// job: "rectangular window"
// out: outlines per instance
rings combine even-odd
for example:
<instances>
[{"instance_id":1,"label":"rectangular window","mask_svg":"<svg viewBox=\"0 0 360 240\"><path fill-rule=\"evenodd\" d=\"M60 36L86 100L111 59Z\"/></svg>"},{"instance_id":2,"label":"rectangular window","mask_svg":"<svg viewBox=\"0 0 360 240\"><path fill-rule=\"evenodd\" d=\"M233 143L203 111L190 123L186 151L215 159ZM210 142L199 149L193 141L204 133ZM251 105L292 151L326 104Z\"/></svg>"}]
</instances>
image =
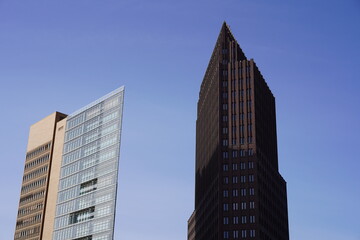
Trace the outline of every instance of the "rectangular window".
<instances>
[{"instance_id":1,"label":"rectangular window","mask_svg":"<svg viewBox=\"0 0 360 240\"><path fill-rule=\"evenodd\" d=\"M247 189L243 188L241 190L240 188L241 196L246 196L246 190Z\"/></svg>"},{"instance_id":2,"label":"rectangular window","mask_svg":"<svg viewBox=\"0 0 360 240\"><path fill-rule=\"evenodd\" d=\"M223 164L223 171L228 171L229 165L227 164Z\"/></svg>"},{"instance_id":3,"label":"rectangular window","mask_svg":"<svg viewBox=\"0 0 360 240\"><path fill-rule=\"evenodd\" d=\"M223 220L223 224L225 225L229 224L229 218L228 217L224 217Z\"/></svg>"},{"instance_id":4,"label":"rectangular window","mask_svg":"<svg viewBox=\"0 0 360 240\"><path fill-rule=\"evenodd\" d=\"M238 203L233 203L233 210L238 210Z\"/></svg>"},{"instance_id":5,"label":"rectangular window","mask_svg":"<svg viewBox=\"0 0 360 240\"><path fill-rule=\"evenodd\" d=\"M247 216L241 216L241 222L242 224L246 224L247 222Z\"/></svg>"},{"instance_id":6,"label":"rectangular window","mask_svg":"<svg viewBox=\"0 0 360 240\"><path fill-rule=\"evenodd\" d=\"M255 207L255 202L254 201L250 201L249 204L250 209L254 209Z\"/></svg>"},{"instance_id":7,"label":"rectangular window","mask_svg":"<svg viewBox=\"0 0 360 240\"><path fill-rule=\"evenodd\" d=\"M224 211L228 211L229 209L229 207L227 203L224 203L223 205L223 209Z\"/></svg>"},{"instance_id":8,"label":"rectangular window","mask_svg":"<svg viewBox=\"0 0 360 240\"><path fill-rule=\"evenodd\" d=\"M249 182L254 182L254 175L249 175Z\"/></svg>"},{"instance_id":9,"label":"rectangular window","mask_svg":"<svg viewBox=\"0 0 360 240\"><path fill-rule=\"evenodd\" d=\"M240 165L240 169L242 170L246 169L246 166L244 162L241 162Z\"/></svg>"},{"instance_id":10,"label":"rectangular window","mask_svg":"<svg viewBox=\"0 0 360 240\"><path fill-rule=\"evenodd\" d=\"M238 239L239 237L239 231L238 230L234 230L233 233L233 237L234 239Z\"/></svg>"},{"instance_id":11,"label":"rectangular window","mask_svg":"<svg viewBox=\"0 0 360 240\"><path fill-rule=\"evenodd\" d=\"M251 156L254 154L253 149L248 149L248 155Z\"/></svg>"},{"instance_id":12,"label":"rectangular window","mask_svg":"<svg viewBox=\"0 0 360 240\"><path fill-rule=\"evenodd\" d=\"M223 193L223 197L228 197L228 190L224 190Z\"/></svg>"},{"instance_id":13,"label":"rectangular window","mask_svg":"<svg viewBox=\"0 0 360 240\"><path fill-rule=\"evenodd\" d=\"M241 202L241 210L246 210L246 202Z\"/></svg>"},{"instance_id":14,"label":"rectangular window","mask_svg":"<svg viewBox=\"0 0 360 240\"><path fill-rule=\"evenodd\" d=\"M246 238L246 230L242 230L241 232L242 238Z\"/></svg>"},{"instance_id":15,"label":"rectangular window","mask_svg":"<svg viewBox=\"0 0 360 240\"><path fill-rule=\"evenodd\" d=\"M69 224L72 224L80 222L94 218L95 207L90 207L85 209L84 209L70 214L69 220Z\"/></svg>"},{"instance_id":16,"label":"rectangular window","mask_svg":"<svg viewBox=\"0 0 360 240\"><path fill-rule=\"evenodd\" d=\"M255 216L249 216L249 219L250 223L255 223Z\"/></svg>"},{"instance_id":17,"label":"rectangular window","mask_svg":"<svg viewBox=\"0 0 360 240\"><path fill-rule=\"evenodd\" d=\"M232 183L238 183L238 177L237 176L233 176L232 179Z\"/></svg>"},{"instance_id":18,"label":"rectangular window","mask_svg":"<svg viewBox=\"0 0 360 240\"><path fill-rule=\"evenodd\" d=\"M85 182L80 185L80 193L79 193L80 195L93 191L97 189L97 179L92 179L92 180Z\"/></svg>"},{"instance_id":19,"label":"rectangular window","mask_svg":"<svg viewBox=\"0 0 360 240\"><path fill-rule=\"evenodd\" d=\"M249 195L254 196L252 195L256 195L255 194L254 188L250 188L249 191Z\"/></svg>"},{"instance_id":20,"label":"rectangular window","mask_svg":"<svg viewBox=\"0 0 360 240\"><path fill-rule=\"evenodd\" d=\"M239 223L239 219L238 216L234 216L236 217L233 217L233 224L238 224Z\"/></svg>"},{"instance_id":21,"label":"rectangular window","mask_svg":"<svg viewBox=\"0 0 360 240\"><path fill-rule=\"evenodd\" d=\"M238 195L238 190L237 189L233 189L232 191L232 195L233 197L237 197Z\"/></svg>"},{"instance_id":22,"label":"rectangular window","mask_svg":"<svg viewBox=\"0 0 360 240\"><path fill-rule=\"evenodd\" d=\"M249 162L248 165L249 169L253 169L254 167L254 162Z\"/></svg>"},{"instance_id":23,"label":"rectangular window","mask_svg":"<svg viewBox=\"0 0 360 240\"><path fill-rule=\"evenodd\" d=\"M234 171L238 170L238 164L234 163L232 165L232 170Z\"/></svg>"},{"instance_id":24,"label":"rectangular window","mask_svg":"<svg viewBox=\"0 0 360 240\"><path fill-rule=\"evenodd\" d=\"M240 179L241 183L246 183L246 176L240 176Z\"/></svg>"}]
</instances>

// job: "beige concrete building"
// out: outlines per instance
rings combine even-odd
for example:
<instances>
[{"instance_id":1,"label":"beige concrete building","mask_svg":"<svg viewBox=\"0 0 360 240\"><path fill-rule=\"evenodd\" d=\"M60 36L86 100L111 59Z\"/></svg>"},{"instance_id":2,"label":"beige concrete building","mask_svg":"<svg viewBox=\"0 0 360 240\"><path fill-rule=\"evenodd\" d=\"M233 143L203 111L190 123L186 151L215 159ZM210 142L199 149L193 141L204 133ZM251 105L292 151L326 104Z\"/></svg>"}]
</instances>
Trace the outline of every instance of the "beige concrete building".
<instances>
[{"instance_id":1,"label":"beige concrete building","mask_svg":"<svg viewBox=\"0 0 360 240\"><path fill-rule=\"evenodd\" d=\"M57 123L66 117L66 115L58 112L55 112L31 126L29 136L22 184L19 205L14 239L17 240L23 239L32 240L37 240L42 239L43 227L46 211L47 201L50 189L54 191L55 188L51 189L51 185L49 185L51 168L53 160L55 140L57 134L56 127Z\"/></svg>"},{"instance_id":2,"label":"beige concrete building","mask_svg":"<svg viewBox=\"0 0 360 240\"><path fill-rule=\"evenodd\" d=\"M56 112L44 118L30 127L25 164L15 231L14 240L63 240L67 239L86 240L113 240L116 199L119 153L124 91L124 87L120 87L112 92L69 115Z\"/></svg>"}]
</instances>

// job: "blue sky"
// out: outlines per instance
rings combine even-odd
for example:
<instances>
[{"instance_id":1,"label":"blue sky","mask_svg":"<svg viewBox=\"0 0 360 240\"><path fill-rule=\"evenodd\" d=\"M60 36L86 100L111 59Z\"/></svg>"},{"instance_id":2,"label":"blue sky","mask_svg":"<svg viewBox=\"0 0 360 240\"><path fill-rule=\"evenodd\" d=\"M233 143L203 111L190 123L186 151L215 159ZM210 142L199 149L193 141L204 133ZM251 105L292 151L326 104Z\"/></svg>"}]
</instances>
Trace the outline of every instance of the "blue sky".
<instances>
[{"instance_id":1,"label":"blue sky","mask_svg":"<svg viewBox=\"0 0 360 240\"><path fill-rule=\"evenodd\" d=\"M151 240L186 239L187 220L193 210L194 196L194 160L196 105L201 82L222 23L226 19L247 57L255 60L276 98L279 159L280 171L288 185L290 235L293 240L312 239L323 240L360 240L360 190L359 157L360 87L358 71L360 67L360 2L356 0L303 1L205 0L192 1L138 0L51 0L0 0L0 100L3 106L0 127L1 162L0 185L3 195L0 199L0 239L13 239L29 126L55 111L70 113L122 85L126 86L115 239L134 240Z\"/></svg>"}]
</instances>

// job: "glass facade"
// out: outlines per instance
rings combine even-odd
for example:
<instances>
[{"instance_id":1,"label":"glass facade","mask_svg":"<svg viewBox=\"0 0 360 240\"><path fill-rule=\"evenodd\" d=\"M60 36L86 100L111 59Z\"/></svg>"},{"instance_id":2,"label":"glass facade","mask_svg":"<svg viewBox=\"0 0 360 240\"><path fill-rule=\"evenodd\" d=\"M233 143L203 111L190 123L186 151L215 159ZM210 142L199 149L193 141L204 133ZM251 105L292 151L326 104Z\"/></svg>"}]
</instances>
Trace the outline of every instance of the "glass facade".
<instances>
[{"instance_id":1,"label":"glass facade","mask_svg":"<svg viewBox=\"0 0 360 240\"><path fill-rule=\"evenodd\" d=\"M124 87L121 87L89 105L79 110L68 117L66 127L59 186L53 237L54 240L67 240L71 239L75 240L112 240L113 238L116 197L121 129L122 115L124 92Z\"/></svg>"}]
</instances>

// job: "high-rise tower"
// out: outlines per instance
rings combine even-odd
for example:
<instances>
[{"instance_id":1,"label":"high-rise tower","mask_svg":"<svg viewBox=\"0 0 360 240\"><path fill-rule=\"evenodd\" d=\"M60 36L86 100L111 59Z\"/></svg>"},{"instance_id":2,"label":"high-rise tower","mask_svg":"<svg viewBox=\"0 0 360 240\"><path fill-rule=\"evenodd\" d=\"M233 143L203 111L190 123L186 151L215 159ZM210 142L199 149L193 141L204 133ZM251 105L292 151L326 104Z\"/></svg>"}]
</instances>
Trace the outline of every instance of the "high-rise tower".
<instances>
[{"instance_id":1,"label":"high-rise tower","mask_svg":"<svg viewBox=\"0 0 360 240\"><path fill-rule=\"evenodd\" d=\"M30 129L21 194L14 238L16 240L67 240L71 239L82 240L113 240L115 210L122 116L124 92L124 87L120 87L112 92L68 116L57 112L32 125Z\"/></svg>"},{"instance_id":2,"label":"high-rise tower","mask_svg":"<svg viewBox=\"0 0 360 240\"><path fill-rule=\"evenodd\" d=\"M289 240L286 183L278 171L277 137L276 132L275 99L255 63L252 59L248 60L235 39L226 23L224 23L220 32L200 89L197 112L196 133L196 168L195 191L195 209L188 222L188 240L248 239L281 240Z\"/></svg>"}]
</instances>

